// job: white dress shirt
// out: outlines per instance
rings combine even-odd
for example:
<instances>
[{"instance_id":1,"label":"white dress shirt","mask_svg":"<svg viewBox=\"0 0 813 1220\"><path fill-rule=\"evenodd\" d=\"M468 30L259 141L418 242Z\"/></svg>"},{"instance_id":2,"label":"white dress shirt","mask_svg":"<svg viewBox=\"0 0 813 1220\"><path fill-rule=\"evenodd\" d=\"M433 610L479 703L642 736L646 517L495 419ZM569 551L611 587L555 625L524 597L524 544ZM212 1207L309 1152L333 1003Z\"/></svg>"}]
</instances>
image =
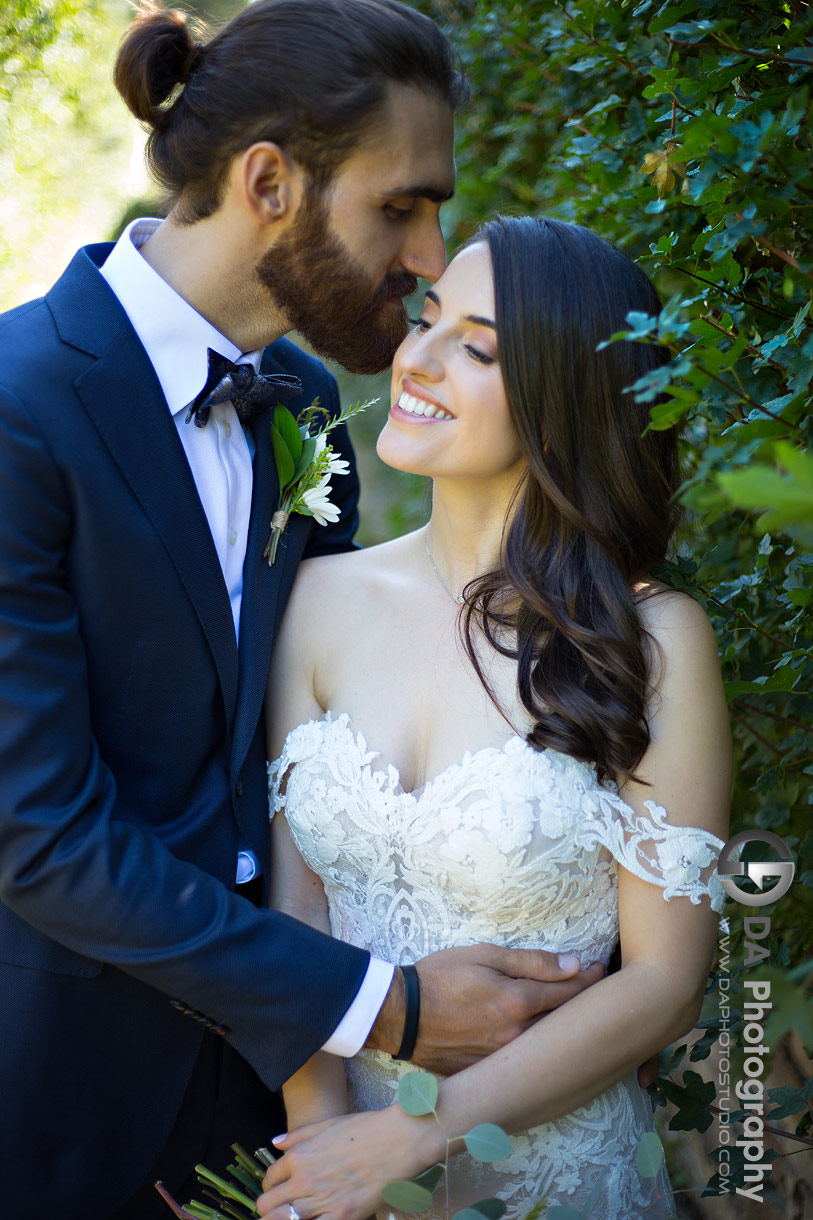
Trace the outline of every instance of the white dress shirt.
<instances>
[{"instance_id":1,"label":"white dress shirt","mask_svg":"<svg viewBox=\"0 0 813 1220\"><path fill-rule=\"evenodd\" d=\"M186 455L210 529L230 600L236 639L238 631L253 482L253 441L243 428L231 401L213 407L206 428L185 423L185 409L206 383L209 347L236 363L250 363L258 371L262 352L241 353L160 276L138 252L162 222L153 218L135 220L125 229L100 271L124 309L155 370ZM353 1056L363 1045L390 987L394 966L372 957L359 993L323 1049L342 1056ZM253 853L244 849L238 853L237 880L241 884L255 876L259 866Z\"/></svg>"}]
</instances>

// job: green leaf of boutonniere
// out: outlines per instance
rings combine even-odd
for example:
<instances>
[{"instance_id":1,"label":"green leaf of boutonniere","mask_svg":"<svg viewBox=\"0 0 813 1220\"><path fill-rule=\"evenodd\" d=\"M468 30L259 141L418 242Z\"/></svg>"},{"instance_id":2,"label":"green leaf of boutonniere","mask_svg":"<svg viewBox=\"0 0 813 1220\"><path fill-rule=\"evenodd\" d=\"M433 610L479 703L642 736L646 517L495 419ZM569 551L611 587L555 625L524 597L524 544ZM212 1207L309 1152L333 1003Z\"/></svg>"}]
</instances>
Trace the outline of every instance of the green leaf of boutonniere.
<instances>
[{"instance_id":1,"label":"green leaf of boutonniere","mask_svg":"<svg viewBox=\"0 0 813 1220\"><path fill-rule=\"evenodd\" d=\"M317 442L317 438L313 437L308 437L302 444L300 456L296 464L291 482L296 483L308 468L313 461Z\"/></svg>"},{"instance_id":2,"label":"green leaf of boutonniere","mask_svg":"<svg viewBox=\"0 0 813 1220\"><path fill-rule=\"evenodd\" d=\"M294 415L285 407L277 406L274 412L272 422L272 442L282 491L288 488L299 476L298 468L303 450L303 439Z\"/></svg>"},{"instance_id":3,"label":"green leaf of boutonniere","mask_svg":"<svg viewBox=\"0 0 813 1220\"><path fill-rule=\"evenodd\" d=\"M283 435L273 422L271 428L272 444L280 486L280 491L282 492L292 483L295 467L295 462Z\"/></svg>"},{"instance_id":4,"label":"green leaf of boutonniere","mask_svg":"<svg viewBox=\"0 0 813 1220\"><path fill-rule=\"evenodd\" d=\"M294 415L286 408L278 405L275 409L273 417L273 425L280 433L288 448L295 464L299 457L302 449L302 437Z\"/></svg>"}]
</instances>

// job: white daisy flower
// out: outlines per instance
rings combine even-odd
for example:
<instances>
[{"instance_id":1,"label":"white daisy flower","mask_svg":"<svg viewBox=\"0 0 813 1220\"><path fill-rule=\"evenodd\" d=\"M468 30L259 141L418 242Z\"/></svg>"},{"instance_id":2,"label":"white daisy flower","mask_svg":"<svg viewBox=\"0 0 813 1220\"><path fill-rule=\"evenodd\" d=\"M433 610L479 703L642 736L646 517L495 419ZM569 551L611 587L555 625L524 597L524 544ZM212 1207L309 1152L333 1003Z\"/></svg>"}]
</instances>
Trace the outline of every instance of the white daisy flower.
<instances>
[{"instance_id":1,"label":"white daisy flower","mask_svg":"<svg viewBox=\"0 0 813 1220\"><path fill-rule=\"evenodd\" d=\"M320 525L337 522L340 517L340 510L336 505L332 504L329 498L331 490L329 476L325 475L315 487L305 490L302 494L302 501L316 521Z\"/></svg>"}]
</instances>

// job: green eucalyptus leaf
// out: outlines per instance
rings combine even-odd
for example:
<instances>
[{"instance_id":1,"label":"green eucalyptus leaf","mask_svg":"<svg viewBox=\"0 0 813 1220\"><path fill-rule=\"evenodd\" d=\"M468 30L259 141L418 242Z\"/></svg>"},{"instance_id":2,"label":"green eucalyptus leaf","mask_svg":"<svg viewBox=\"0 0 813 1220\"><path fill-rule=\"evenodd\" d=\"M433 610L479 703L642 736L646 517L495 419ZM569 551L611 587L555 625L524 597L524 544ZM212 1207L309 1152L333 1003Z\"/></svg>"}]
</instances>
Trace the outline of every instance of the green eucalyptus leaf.
<instances>
[{"instance_id":1,"label":"green eucalyptus leaf","mask_svg":"<svg viewBox=\"0 0 813 1220\"><path fill-rule=\"evenodd\" d=\"M463 1137L469 1154L475 1159L482 1162L492 1162L502 1160L511 1155L513 1150L510 1139L499 1126L489 1123L483 1123L474 1127Z\"/></svg>"},{"instance_id":2,"label":"green eucalyptus leaf","mask_svg":"<svg viewBox=\"0 0 813 1220\"><path fill-rule=\"evenodd\" d=\"M599 1172L588 1199L583 1210L584 1217L589 1217L594 1210L598 1202L603 1187L604 1181L609 1171L609 1167L605 1167Z\"/></svg>"},{"instance_id":3,"label":"green eucalyptus leaf","mask_svg":"<svg viewBox=\"0 0 813 1220\"><path fill-rule=\"evenodd\" d=\"M489 1198L472 1204L464 1210L467 1212L474 1212L476 1216L483 1217L487 1220L500 1220L505 1214L507 1207L503 1200L496 1198ZM471 1216L468 1220L472 1220Z\"/></svg>"},{"instance_id":4,"label":"green eucalyptus leaf","mask_svg":"<svg viewBox=\"0 0 813 1220\"><path fill-rule=\"evenodd\" d=\"M407 1212L420 1212L428 1210L433 1204L433 1193L411 1181L397 1181L386 1184L381 1193L385 1202L396 1209Z\"/></svg>"},{"instance_id":5,"label":"green eucalyptus leaf","mask_svg":"<svg viewBox=\"0 0 813 1220\"><path fill-rule=\"evenodd\" d=\"M423 1116L433 1112L437 1103L438 1093L438 1080L429 1073L415 1070L408 1073L399 1080L398 1091L398 1101L402 1109L408 1114L415 1116Z\"/></svg>"},{"instance_id":6,"label":"green eucalyptus leaf","mask_svg":"<svg viewBox=\"0 0 813 1220\"><path fill-rule=\"evenodd\" d=\"M664 1160L664 1150L656 1131L649 1131L644 1134L640 1140L636 1149L635 1160L637 1170L642 1177L649 1178L654 1178L659 1172Z\"/></svg>"}]
</instances>

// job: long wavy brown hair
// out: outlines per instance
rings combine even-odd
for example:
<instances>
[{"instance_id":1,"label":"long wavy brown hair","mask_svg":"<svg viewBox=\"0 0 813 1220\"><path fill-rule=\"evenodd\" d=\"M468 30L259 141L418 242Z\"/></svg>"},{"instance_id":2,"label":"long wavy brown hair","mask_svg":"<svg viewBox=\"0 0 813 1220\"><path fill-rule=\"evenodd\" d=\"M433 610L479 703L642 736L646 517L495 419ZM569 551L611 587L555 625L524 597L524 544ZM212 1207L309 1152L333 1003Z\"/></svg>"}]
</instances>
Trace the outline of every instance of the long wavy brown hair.
<instances>
[{"instance_id":1,"label":"long wavy brown hair","mask_svg":"<svg viewBox=\"0 0 813 1220\"><path fill-rule=\"evenodd\" d=\"M638 403L628 388L647 371L668 361L670 353L659 345L620 340L598 351L600 342L629 327L626 317L633 310L657 315L661 304L647 276L623 253L580 226L544 219L500 217L484 226L472 241L487 243L492 263L500 361L510 414L527 466L506 524L500 568L468 584L460 626L466 650L485 688L491 690L476 652L478 628L493 648L518 662L518 696L535 723L526 740L536 748L549 747L595 764L600 779L631 780L650 739L646 713L654 651L637 613L635 587L665 558L678 516L675 497L679 476L676 430L651 430L648 403Z\"/></svg>"}]
</instances>

